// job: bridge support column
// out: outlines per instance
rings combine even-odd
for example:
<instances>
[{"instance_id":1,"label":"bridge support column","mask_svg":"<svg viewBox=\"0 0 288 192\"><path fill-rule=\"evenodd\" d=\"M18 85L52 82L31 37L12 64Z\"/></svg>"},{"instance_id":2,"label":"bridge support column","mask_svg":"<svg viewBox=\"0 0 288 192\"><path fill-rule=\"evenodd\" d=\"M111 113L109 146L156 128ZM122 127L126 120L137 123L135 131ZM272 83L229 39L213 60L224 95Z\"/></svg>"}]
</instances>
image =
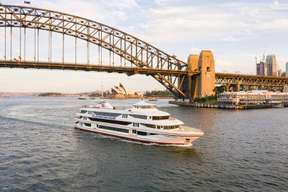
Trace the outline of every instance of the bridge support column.
<instances>
[{"instance_id":1,"label":"bridge support column","mask_svg":"<svg viewBox=\"0 0 288 192\"><path fill-rule=\"evenodd\" d=\"M236 92L239 92L240 90L240 83L237 83L236 86Z\"/></svg>"},{"instance_id":2,"label":"bridge support column","mask_svg":"<svg viewBox=\"0 0 288 192\"><path fill-rule=\"evenodd\" d=\"M215 95L215 68L214 57L212 51L208 50L205 50L201 51L198 64L198 69L200 73L198 76L198 98Z\"/></svg>"},{"instance_id":3,"label":"bridge support column","mask_svg":"<svg viewBox=\"0 0 288 192\"><path fill-rule=\"evenodd\" d=\"M190 102L194 100L196 98L201 98L203 97L215 95L215 68L214 57L212 51L206 50L202 50L199 57L199 55L189 55L188 60L188 68L187 66L188 74L188 81L186 81L188 88L189 94L188 92ZM195 75L198 71L199 74Z\"/></svg>"},{"instance_id":4,"label":"bridge support column","mask_svg":"<svg viewBox=\"0 0 288 192\"><path fill-rule=\"evenodd\" d=\"M226 84L225 86L225 90L226 92L230 92L230 84Z\"/></svg>"},{"instance_id":5,"label":"bridge support column","mask_svg":"<svg viewBox=\"0 0 288 192\"><path fill-rule=\"evenodd\" d=\"M193 100L193 99L197 98L198 94L198 84L197 80L198 80L197 76L192 76L193 72L197 72L198 71L198 67L199 55L189 55L187 63L188 65L187 69L188 71L188 76L187 76L189 84L189 101L192 102Z\"/></svg>"}]
</instances>

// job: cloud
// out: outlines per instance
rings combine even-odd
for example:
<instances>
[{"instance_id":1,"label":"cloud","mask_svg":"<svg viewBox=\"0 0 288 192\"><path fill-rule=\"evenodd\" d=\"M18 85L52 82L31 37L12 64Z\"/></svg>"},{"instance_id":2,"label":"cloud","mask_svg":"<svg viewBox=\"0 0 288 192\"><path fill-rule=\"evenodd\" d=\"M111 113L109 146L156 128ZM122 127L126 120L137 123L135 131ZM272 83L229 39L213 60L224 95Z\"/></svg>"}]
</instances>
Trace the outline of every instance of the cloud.
<instances>
[{"instance_id":1,"label":"cloud","mask_svg":"<svg viewBox=\"0 0 288 192\"><path fill-rule=\"evenodd\" d=\"M178 43L176 42L199 41L238 41L244 39L248 39L257 34L258 36L262 29L274 30L287 30L287 13L283 14L284 9L288 11L288 4L283 5L278 3L269 4L265 3L251 3L247 4L243 3L228 3L208 5L176 5L170 5L168 0L158 0L156 4L161 5L150 9L147 14L148 15L146 24L141 26L145 31L146 35L152 37L152 40L161 41L169 40L171 42Z\"/></svg>"}]
</instances>

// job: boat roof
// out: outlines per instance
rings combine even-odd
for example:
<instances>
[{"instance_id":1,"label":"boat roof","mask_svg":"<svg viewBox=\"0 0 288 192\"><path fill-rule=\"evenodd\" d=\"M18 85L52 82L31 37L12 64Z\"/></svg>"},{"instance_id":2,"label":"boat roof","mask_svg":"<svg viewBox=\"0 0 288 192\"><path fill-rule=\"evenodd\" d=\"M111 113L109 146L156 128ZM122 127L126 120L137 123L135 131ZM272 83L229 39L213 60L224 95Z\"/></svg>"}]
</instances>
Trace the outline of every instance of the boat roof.
<instances>
[{"instance_id":1,"label":"boat roof","mask_svg":"<svg viewBox=\"0 0 288 192\"><path fill-rule=\"evenodd\" d=\"M93 105L86 105L81 107L84 108L89 108L94 109L92 108L107 109L114 109L113 105L112 105L109 103L105 101L100 101L95 104Z\"/></svg>"},{"instance_id":2,"label":"boat roof","mask_svg":"<svg viewBox=\"0 0 288 192\"><path fill-rule=\"evenodd\" d=\"M148 103L142 100L143 101L136 102L138 103L133 104L134 107L154 107L157 105L149 103Z\"/></svg>"}]
</instances>

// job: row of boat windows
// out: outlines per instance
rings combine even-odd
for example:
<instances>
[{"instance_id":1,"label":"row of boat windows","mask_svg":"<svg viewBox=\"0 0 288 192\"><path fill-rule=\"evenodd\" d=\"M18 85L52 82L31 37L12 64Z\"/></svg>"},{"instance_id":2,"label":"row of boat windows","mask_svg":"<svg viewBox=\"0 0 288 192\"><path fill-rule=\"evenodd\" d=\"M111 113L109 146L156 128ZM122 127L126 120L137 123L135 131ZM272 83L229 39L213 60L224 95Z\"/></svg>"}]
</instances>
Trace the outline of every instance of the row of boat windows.
<instances>
[{"instance_id":1,"label":"row of boat windows","mask_svg":"<svg viewBox=\"0 0 288 192\"><path fill-rule=\"evenodd\" d=\"M130 115L126 114L122 114L122 118L128 118L128 116L135 117L133 118L143 119L148 120L146 119L159 120L165 120L171 118L168 116L150 116L140 115L128 114Z\"/></svg>"},{"instance_id":2,"label":"row of boat windows","mask_svg":"<svg viewBox=\"0 0 288 192\"><path fill-rule=\"evenodd\" d=\"M97 128L109 130L120 132L125 133L129 133L129 130L120 128L113 127L101 125L97 125ZM158 134L152 133L148 133L146 132L133 130L132 133L135 134L143 136L153 135L157 135ZM83 124L87 127L91 127L91 124L89 123L85 123ZM81 126L81 123L80 124Z\"/></svg>"},{"instance_id":3,"label":"row of boat windows","mask_svg":"<svg viewBox=\"0 0 288 192\"><path fill-rule=\"evenodd\" d=\"M180 127L179 125L165 126L156 125L152 124L137 123L133 123L134 128L135 127L139 127L140 125L140 124L150 128L165 129L175 129ZM127 122L115 120L104 119L94 118L85 118L84 116L84 120L88 120L102 122L116 124L123 125L127 125L131 124L131 122Z\"/></svg>"},{"instance_id":4,"label":"row of boat windows","mask_svg":"<svg viewBox=\"0 0 288 192\"><path fill-rule=\"evenodd\" d=\"M129 133L129 130L125 129L117 128L108 126L98 125L97 126L98 128L103 129L115 131L125 133Z\"/></svg>"},{"instance_id":5,"label":"row of boat windows","mask_svg":"<svg viewBox=\"0 0 288 192\"><path fill-rule=\"evenodd\" d=\"M129 116L139 119L143 119L148 120L146 119L159 120L165 120L171 118L168 116L147 116L143 115L129 114L130 115L126 114L122 114L122 119L123 118L128 118L128 116ZM88 114L93 115L105 116L112 117L116 117L121 115L120 113L115 113L99 112L94 112L85 110L81 110L81 114L82 112L83 114L88 112Z\"/></svg>"},{"instance_id":6,"label":"row of boat windows","mask_svg":"<svg viewBox=\"0 0 288 192\"><path fill-rule=\"evenodd\" d=\"M143 125L150 128L165 129L175 129L181 127L179 125L165 126L150 124L141 124Z\"/></svg>"},{"instance_id":7,"label":"row of boat windows","mask_svg":"<svg viewBox=\"0 0 288 192\"><path fill-rule=\"evenodd\" d=\"M132 123L130 122L121 121L115 120L103 119L95 118L87 118L90 119L88 120L101 122L110 123L122 125L128 125Z\"/></svg>"},{"instance_id":8,"label":"row of boat windows","mask_svg":"<svg viewBox=\"0 0 288 192\"><path fill-rule=\"evenodd\" d=\"M132 130L133 134L142 135L140 136L154 135L158 135L154 133L148 133L146 132L133 130L133 132Z\"/></svg>"}]
</instances>

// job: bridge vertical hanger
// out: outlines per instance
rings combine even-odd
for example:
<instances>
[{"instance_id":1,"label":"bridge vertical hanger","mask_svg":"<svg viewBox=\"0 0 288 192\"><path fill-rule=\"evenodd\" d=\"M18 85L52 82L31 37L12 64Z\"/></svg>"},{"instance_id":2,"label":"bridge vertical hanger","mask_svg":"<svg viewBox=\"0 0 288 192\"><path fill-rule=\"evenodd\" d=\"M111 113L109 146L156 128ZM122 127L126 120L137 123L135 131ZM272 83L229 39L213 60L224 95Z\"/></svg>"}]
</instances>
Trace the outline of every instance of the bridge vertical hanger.
<instances>
[{"instance_id":1,"label":"bridge vertical hanger","mask_svg":"<svg viewBox=\"0 0 288 192\"><path fill-rule=\"evenodd\" d=\"M4 10L5 12L4 19L5 17L4 26L5 24L4 29L4 39L5 37L4 42L4 59L6 62L7 58L7 26L6 28L7 24L7 20L6 7Z\"/></svg>"},{"instance_id":2,"label":"bridge vertical hanger","mask_svg":"<svg viewBox=\"0 0 288 192\"><path fill-rule=\"evenodd\" d=\"M65 29L64 31L65 24L64 19L64 15L62 15L62 63L65 64Z\"/></svg>"},{"instance_id":3,"label":"bridge vertical hanger","mask_svg":"<svg viewBox=\"0 0 288 192\"><path fill-rule=\"evenodd\" d=\"M114 38L114 35L112 36L112 34L111 35L110 37L112 36L112 38L113 40L112 40L112 47L111 47L111 52L112 52L112 66L114 66L115 65L115 58L114 58L115 57L114 51L113 51L114 50L114 46L115 46L115 38ZM112 33L112 32L111 32Z\"/></svg>"},{"instance_id":4,"label":"bridge vertical hanger","mask_svg":"<svg viewBox=\"0 0 288 192\"><path fill-rule=\"evenodd\" d=\"M37 33L37 39L36 37L37 43L37 48L36 46L37 56L37 62L39 62L40 58L40 31L38 30L40 30L38 26L36 33Z\"/></svg>"},{"instance_id":5,"label":"bridge vertical hanger","mask_svg":"<svg viewBox=\"0 0 288 192\"><path fill-rule=\"evenodd\" d=\"M49 45L48 50L48 62L51 63L52 61L52 20L51 11L49 14L49 29L48 34L49 32L48 37L48 47Z\"/></svg>"},{"instance_id":6,"label":"bridge vertical hanger","mask_svg":"<svg viewBox=\"0 0 288 192\"><path fill-rule=\"evenodd\" d=\"M111 65L111 59L112 61L111 54L112 56L111 52L112 53L111 49L112 49L110 45L109 50L109 65ZM111 35L109 35L109 42L111 45Z\"/></svg>"},{"instance_id":7,"label":"bridge vertical hanger","mask_svg":"<svg viewBox=\"0 0 288 192\"><path fill-rule=\"evenodd\" d=\"M74 44L75 48L74 51L74 58L75 56L74 60L75 58L75 64L77 64L77 39L78 35L77 30L77 22L75 25L75 39Z\"/></svg>"},{"instance_id":8,"label":"bridge vertical hanger","mask_svg":"<svg viewBox=\"0 0 288 192\"><path fill-rule=\"evenodd\" d=\"M36 28L33 30L34 34L34 39L33 37L34 43L33 42L34 46L34 62L36 62L36 58L37 52L36 54L37 49L36 51L37 46L36 37L37 37L37 33Z\"/></svg>"},{"instance_id":9,"label":"bridge vertical hanger","mask_svg":"<svg viewBox=\"0 0 288 192\"><path fill-rule=\"evenodd\" d=\"M49 31L48 38L48 62L51 63L52 61L52 31Z\"/></svg>"},{"instance_id":10,"label":"bridge vertical hanger","mask_svg":"<svg viewBox=\"0 0 288 192\"><path fill-rule=\"evenodd\" d=\"M13 25L12 14L9 16L11 17L10 24L10 59L12 62L13 58L13 33L12 29Z\"/></svg>"},{"instance_id":11,"label":"bridge vertical hanger","mask_svg":"<svg viewBox=\"0 0 288 192\"><path fill-rule=\"evenodd\" d=\"M89 45L89 41L90 31L90 25L88 21L87 26L87 35L88 33L87 38L87 50L86 48L87 52L87 64L90 64L90 52L89 47L90 49Z\"/></svg>"},{"instance_id":12,"label":"bridge vertical hanger","mask_svg":"<svg viewBox=\"0 0 288 192\"><path fill-rule=\"evenodd\" d=\"M27 30L25 25L24 30L24 53L23 60L26 61L26 44L27 34L26 30Z\"/></svg>"}]
</instances>

